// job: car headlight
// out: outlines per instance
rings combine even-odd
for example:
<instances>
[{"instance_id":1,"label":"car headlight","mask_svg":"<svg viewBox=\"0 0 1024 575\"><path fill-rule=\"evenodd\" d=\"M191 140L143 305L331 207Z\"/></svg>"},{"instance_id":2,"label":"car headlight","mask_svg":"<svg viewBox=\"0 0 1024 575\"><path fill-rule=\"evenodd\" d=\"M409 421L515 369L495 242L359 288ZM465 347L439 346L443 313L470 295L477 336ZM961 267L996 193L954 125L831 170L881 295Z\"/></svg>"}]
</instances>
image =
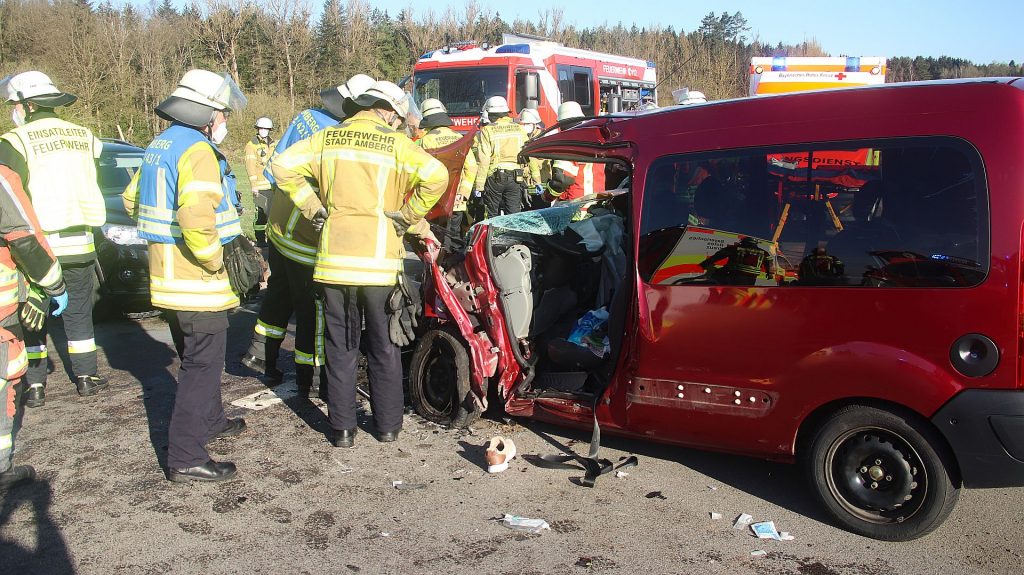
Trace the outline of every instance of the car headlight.
<instances>
[{"instance_id":1,"label":"car headlight","mask_svg":"<svg viewBox=\"0 0 1024 575\"><path fill-rule=\"evenodd\" d=\"M145 245L148 241L139 237L137 228L133 226L110 224L101 225L102 234L110 241L116 244L125 246L132 245Z\"/></svg>"}]
</instances>

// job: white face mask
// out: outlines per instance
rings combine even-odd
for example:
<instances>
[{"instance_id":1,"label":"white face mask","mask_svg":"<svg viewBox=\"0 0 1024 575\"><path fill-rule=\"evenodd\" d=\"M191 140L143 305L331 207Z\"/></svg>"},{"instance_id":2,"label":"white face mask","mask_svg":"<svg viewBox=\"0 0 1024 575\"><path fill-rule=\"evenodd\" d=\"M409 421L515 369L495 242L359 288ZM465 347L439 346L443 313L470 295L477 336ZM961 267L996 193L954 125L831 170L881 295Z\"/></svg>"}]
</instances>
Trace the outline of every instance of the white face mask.
<instances>
[{"instance_id":1,"label":"white face mask","mask_svg":"<svg viewBox=\"0 0 1024 575\"><path fill-rule=\"evenodd\" d=\"M25 123L25 116L21 113L19 113L18 108L13 108L12 111L12 120L16 127L22 127Z\"/></svg>"},{"instance_id":2,"label":"white face mask","mask_svg":"<svg viewBox=\"0 0 1024 575\"><path fill-rule=\"evenodd\" d=\"M261 128L257 130L258 135L260 138L265 139L269 136L270 130L265 128Z\"/></svg>"},{"instance_id":3,"label":"white face mask","mask_svg":"<svg viewBox=\"0 0 1024 575\"><path fill-rule=\"evenodd\" d=\"M225 139L228 133L228 130L226 122L220 124L214 128L211 134L211 141L216 145L220 145Z\"/></svg>"}]
</instances>

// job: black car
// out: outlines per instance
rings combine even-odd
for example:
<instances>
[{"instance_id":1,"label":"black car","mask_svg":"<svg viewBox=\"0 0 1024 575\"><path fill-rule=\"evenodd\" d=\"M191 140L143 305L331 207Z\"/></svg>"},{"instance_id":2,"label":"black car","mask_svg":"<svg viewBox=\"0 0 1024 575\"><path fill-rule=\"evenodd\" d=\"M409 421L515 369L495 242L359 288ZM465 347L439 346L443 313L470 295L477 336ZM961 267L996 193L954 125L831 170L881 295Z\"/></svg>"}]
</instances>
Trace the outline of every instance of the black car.
<instances>
[{"instance_id":1,"label":"black car","mask_svg":"<svg viewBox=\"0 0 1024 575\"><path fill-rule=\"evenodd\" d=\"M115 312L133 315L154 313L150 300L149 287L148 251L146 241L138 236L136 223L128 214L123 206L121 195L136 171L142 164L144 149L119 140L104 139L101 155L97 162L97 179L106 204L106 224L94 230L94 234L98 261L97 272L98 279L94 299L95 315L100 316Z\"/></svg>"}]
</instances>

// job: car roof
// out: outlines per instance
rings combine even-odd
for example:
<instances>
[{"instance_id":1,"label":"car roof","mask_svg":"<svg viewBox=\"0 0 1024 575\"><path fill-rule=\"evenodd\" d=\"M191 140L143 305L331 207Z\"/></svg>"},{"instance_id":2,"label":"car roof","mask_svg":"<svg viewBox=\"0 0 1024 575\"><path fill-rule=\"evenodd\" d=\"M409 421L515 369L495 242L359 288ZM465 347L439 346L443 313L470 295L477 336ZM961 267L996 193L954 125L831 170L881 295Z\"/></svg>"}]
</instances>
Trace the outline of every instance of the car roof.
<instances>
[{"instance_id":1,"label":"car roof","mask_svg":"<svg viewBox=\"0 0 1024 575\"><path fill-rule=\"evenodd\" d=\"M142 148L131 144L125 141L111 138L100 138L103 143L102 153L113 153L136 154L141 154L146 151Z\"/></svg>"}]
</instances>

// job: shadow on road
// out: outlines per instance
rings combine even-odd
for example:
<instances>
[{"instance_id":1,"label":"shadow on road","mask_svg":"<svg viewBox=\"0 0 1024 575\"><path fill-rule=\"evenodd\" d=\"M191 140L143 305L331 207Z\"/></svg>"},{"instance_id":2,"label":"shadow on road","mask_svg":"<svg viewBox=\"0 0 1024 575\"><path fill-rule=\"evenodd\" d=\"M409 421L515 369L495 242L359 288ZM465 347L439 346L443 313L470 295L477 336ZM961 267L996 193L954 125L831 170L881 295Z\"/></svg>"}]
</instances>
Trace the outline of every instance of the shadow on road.
<instances>
[{"instance_id":1,"label":"shadow on road","mask_svg":"<svg viewBox=\"0 0 1024 575\"><path fill-rule=\"evenodd\" d=\"M829 519L806 487L806 481L798 466L733 455L696 450L606 435L602 437L602 448L609 448L635 454L641 457L639 467L643 468L643 457L673 461L709 477L713 481L726 485L772 503L788 510L821 522L831 524ZM555 447L552 453L575 452L585 456L590 439L590 431L564 428L542 422L519 421L528 429ZM707 485L693 485L694 491L707 490ZM595 489L600 489L602 480L598 480ZM562 437L570 439L565 443L558 440Z\"/></svg>"},{"instance_id":2,"label":"shadow on road","mask_svg":"<svg viewBox=\"0 0 1024 575\"><path fill-rule=\"evenodd\" d=\"M32 507L32 522L19 522L20 525L31 525L35 532L34 537L27 535L24 539L35 539L36 546L35 550L21 546L18 542L0 537L0 564L4 573L61 575L72 574L75 570L66 544L59 528L50 515L53 493L49 482L39 478L35 482L15 489L4 494L0 511L0 527L7 526L8 531L14 528L8 525L15 511L24 504Z\"/></svg>"}]
</instances>

